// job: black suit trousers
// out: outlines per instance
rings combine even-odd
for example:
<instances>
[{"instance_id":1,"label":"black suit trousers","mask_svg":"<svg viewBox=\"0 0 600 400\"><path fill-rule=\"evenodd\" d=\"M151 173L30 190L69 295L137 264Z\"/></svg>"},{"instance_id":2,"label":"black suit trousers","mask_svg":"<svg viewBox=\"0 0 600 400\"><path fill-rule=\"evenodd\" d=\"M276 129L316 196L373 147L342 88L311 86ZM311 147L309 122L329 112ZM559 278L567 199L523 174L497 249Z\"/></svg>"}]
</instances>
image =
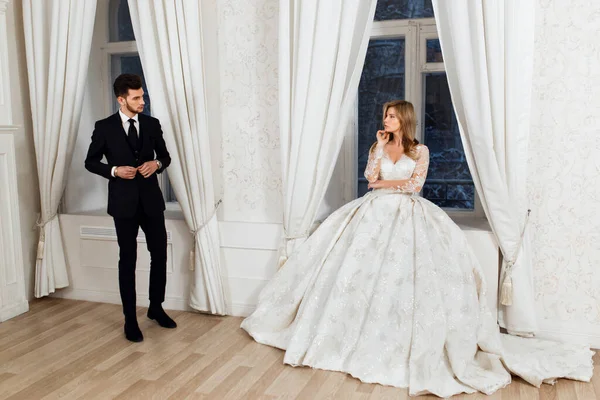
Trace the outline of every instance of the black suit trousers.
<instances>
[{"instance_id":1,"label":"black suit trousers","mask_svg":"<svg viewBox=\"0 0 600 400\"><path fill-rule=\"evenodd\" d=\"M151 256L149 291L149 299L152 306L160 305L164 301L165 295L167 251L167 236L163 212L153 215L147 215L142 208L140 204L135 215L130 218L114 218L119 248L119 287L125 318L131 318L136 316L136 294L135 273L137 257L137 237L140 226L146 237L147 248Z\"/></svg>"}]
</instances>

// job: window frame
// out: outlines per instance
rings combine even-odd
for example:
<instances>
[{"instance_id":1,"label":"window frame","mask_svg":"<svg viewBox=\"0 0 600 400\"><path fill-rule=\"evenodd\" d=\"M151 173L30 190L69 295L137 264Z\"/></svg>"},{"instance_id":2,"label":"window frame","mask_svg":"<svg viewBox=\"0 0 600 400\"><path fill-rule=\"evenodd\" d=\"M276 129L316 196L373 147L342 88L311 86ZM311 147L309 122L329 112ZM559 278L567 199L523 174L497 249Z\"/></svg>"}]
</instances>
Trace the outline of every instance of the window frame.
<instances>
[{"instance_id":1,"label":"window frame","mask_svg":"<svg viewBox=\"0 0 600 400\"><path fill-rule=\"evenodd\" d=\"M374 21L369 40L392 39L403 38L405 42L405 99L413 104L417 118L417 125L416 138L423 143L424 131L424 126L422 122L424 105L424 74L432 72L445 72L444 62L427 62L427 40L439 38L434 18ZM357 93L355 102L353 119L349 123L350 127L346 133L342 149L342 155L346 173L344 180L352 183L345 186L344 195L346 203L358 197L358 128L358 102L359 94ZM483 207L475 189L474 209L470 210L447 208L442 208L450 217L458 219L462 217L475 218L485 218Z\"/></svg>"},{"instance_id":2,"label":"window frame","mask_svg":"<svg viewBox=\"0 0 600 400\"><path fill-rule=\"evenodd\" d=\"M102 43L100 47L101 59L101 76L104 81L102 84L104 111L105 116L114 114L113 107L115 102L112 85L112 70L111 59L113 55L139 55L139 53L136 41L110 42L110 33L111 15L117 12L118 1L104 0L99 0L97 4L97 15L101 17L99 22L99 33L102 38ZM166 205L167 210L172 211L178 211L182 209L177 201L168 201L168 195L171 186L167 174L163 173L157 175L158 180Z\"/></svg>"}]
</instances>

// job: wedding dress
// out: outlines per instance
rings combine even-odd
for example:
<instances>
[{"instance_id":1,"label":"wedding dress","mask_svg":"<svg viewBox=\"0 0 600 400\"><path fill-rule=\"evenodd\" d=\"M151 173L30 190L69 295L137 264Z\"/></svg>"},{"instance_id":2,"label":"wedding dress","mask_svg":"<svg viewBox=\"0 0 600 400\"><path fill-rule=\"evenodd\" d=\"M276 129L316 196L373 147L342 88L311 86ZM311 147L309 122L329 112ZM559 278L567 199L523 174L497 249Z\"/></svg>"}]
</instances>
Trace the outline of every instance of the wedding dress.
<instances>
[{"instance_id":1,"label":"wedding dress","mask_svg":"<svg viewBox=\"0 0 600 400\"><path fill-rule=\"evenodd\" d=\"M329 216L298 250L294 252L261 293L255 312L243 321L241 326L258 342L285 350L284 362L293 366L304 366L348 373L364 382L408 388L411 395L431 393L441 397L478 391L489 394L511 383L511 373L538 387L543 382L552 383L559 377L589 381L593 373L592 352L589 347L502 334L486 303L484 275L461 230L440 208L418 195L427 174L430 153L425 145L418 145L416 161L404 154L395 164L380 148L371 154L366 174L372 173L375 165L380 165L379 180L407 180L395 189L376 189L342 207Z\"/></svg>"}]
</instances>

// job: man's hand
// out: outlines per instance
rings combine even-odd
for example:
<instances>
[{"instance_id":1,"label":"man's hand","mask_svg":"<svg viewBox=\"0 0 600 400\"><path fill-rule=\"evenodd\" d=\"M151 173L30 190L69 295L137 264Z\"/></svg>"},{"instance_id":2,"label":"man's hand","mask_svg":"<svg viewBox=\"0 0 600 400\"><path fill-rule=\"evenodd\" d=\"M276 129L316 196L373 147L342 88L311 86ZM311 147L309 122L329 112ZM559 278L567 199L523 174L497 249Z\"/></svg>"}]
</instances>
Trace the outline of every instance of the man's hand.
<instances>
[{"instance_id":1,"label":"man's hand","mask_svg":"<svg viewBox=\"0 0 600 400\"><path fill-rule=\"evenodd\" d=\"M153 174L158 170L158 166L157 162L154 160L152 161L148 161L144 163L140 166L138 167L138 171L146 178L150 177Z\"/></svg>"},{"instance_id":2,"label":"man's hand","mask_svg":"<svg viewBox=\"0 0 600 400\"><path fill-rule=\"evenodd\" d=\"M120 178L123 179L134 179L137 172L137 170L135 167L125 166L121 166L116 168L115 172L115 176Z\"/></svg>"}]
</instances>

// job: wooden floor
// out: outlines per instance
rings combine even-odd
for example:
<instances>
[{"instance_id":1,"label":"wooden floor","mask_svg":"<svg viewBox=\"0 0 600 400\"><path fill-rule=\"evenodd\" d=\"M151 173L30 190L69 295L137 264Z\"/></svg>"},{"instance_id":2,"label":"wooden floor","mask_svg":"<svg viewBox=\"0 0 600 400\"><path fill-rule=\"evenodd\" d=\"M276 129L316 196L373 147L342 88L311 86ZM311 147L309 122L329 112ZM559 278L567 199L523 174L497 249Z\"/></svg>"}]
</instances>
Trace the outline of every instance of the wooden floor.
<instances>
[{"instance_id":1,"label":"wooden floor","mask_svg":"<svg viewBox=\"0 0 600 400\"><path fill-rule=\"evenodd\" d=\"M363 383L342 373L286 366L282 362L284 352L254 342L239 326L241 318L211 316L185 312L170 312L180 327L174 330L163 329L145 317L145 309L138 309L138 320L145 337L144 343L133 344L123 338L120 306L106 304L46 298L32 302L28 313L0 324L0 399L152 399L314 399L408 399L407 390ZM457 396L452 399L582 399L587 400L600 399L600 373L589 383L561 380L554 386L544 384L540 390L517 378L506 388L489 397L479 394ZM437 398L433 396L422 396L418 399ZM595 364L600 362L597 354Z\"/></svg>"}]
</instances>

